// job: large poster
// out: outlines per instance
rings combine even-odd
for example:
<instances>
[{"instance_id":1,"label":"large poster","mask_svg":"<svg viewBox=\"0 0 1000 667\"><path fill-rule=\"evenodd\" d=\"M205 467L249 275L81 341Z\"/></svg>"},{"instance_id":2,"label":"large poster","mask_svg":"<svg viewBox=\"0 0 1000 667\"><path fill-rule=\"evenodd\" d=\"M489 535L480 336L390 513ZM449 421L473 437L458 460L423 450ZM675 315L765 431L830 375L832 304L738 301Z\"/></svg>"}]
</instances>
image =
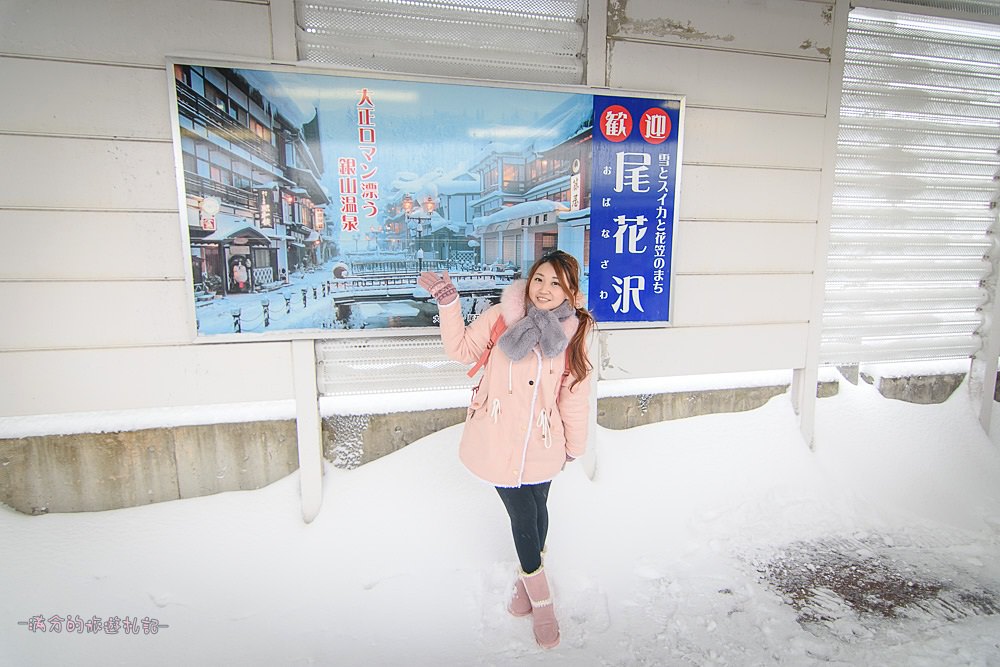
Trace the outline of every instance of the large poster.
<instances>
[{"instance_id":1,"label":"large poster","mask_svg":"<svg viewBox=\"0 0 1000 667\"><path fill-rule=\"evenodd\" d=\"M584 292L598 321L613 325L655 325L669 322L671 256L683 107L682 99L587 93L577 88L518 88L200 64L174 63L173 74L178 165L198 336L328 333L332 330L386 329L436 326L437 307L416 283L421 270L448 271L459 290L468 322L498 300L500 293L547 251L557 247L576 256L584 268Z\"/></svg>"}]
</instances>

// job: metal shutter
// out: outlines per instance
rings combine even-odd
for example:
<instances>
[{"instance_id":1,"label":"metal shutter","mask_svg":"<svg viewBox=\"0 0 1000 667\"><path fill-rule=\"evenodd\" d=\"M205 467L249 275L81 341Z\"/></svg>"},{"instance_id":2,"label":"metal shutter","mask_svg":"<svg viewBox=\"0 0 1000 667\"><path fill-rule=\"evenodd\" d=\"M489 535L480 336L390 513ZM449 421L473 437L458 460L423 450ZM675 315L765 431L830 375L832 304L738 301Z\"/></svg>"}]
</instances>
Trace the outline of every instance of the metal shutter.
<instances>
[{"instance_id":1,"label":"metal shutter","mask_svg":"<svg viewBox=\"0 0 1000 667\"><path fill-rule=\"evenodd\" d=\"M820 358L824 363L841 363L969 357L978 351L996 250L993 242L1000 163L1000 30L998 26L855 8L849 17Z\"/></svg>"},{"instance_id":2,"label":"metal shutter","mask_svg":"<svg viewBox=\"0 0 1000 667\"><path fill-rule=\"evenodd\" d=\"M584 81L584 40L586 32L586 0L295 0L299 57L306 61L353 69L526 82L580 84Z\"/></svg>"}]
</instances>

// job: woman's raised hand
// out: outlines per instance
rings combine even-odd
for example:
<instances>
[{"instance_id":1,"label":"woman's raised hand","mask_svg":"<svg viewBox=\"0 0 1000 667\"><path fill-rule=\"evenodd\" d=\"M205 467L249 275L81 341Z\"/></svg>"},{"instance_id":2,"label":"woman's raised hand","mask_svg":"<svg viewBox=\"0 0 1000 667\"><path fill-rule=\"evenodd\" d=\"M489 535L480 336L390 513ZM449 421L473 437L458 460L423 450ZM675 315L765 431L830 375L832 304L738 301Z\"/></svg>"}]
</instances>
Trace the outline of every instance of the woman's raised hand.
<instances>
[{"instance_id":1,"label":"woman's raised hand","mask_svg":"<svg viewBox=\"0 0 1000 667\"><path fill-rule=\"evenodd\" d=\"M426 271L420 274L417 281L420 286L427 290L440 306L448 305L456 299L458 294L456 288L449 278L447 270L440 275L432 271Z\"/></svg>"}]
</instances>

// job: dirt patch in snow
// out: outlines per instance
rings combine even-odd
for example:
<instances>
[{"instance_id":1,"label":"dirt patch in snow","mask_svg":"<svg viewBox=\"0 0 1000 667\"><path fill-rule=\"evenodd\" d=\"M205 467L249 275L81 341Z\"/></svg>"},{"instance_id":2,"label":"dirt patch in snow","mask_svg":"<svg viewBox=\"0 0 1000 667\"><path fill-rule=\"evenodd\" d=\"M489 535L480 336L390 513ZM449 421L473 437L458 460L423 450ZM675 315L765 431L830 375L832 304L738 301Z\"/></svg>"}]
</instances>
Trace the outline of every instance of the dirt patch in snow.
<instances>
[{"instance_id":1,"label":"dirt patch in snow","mask_svg":"<svg viewBox=\"0 0 1000 667\"><path fill-rule=\"evenodd\" d=\"M765 583L780 594L797 612L800 624L828 623L850 616L862 620L866 618L931 617L953 620L973 615L990 615L1000 613L999 581L981 582L982 576L959 565L939 548L910 544L904 547L895 546L892 540L873 538L863 540L832 538L826 540L795 542L766 557L753 559L753 564Z\"/></svg>"}]
</instances>

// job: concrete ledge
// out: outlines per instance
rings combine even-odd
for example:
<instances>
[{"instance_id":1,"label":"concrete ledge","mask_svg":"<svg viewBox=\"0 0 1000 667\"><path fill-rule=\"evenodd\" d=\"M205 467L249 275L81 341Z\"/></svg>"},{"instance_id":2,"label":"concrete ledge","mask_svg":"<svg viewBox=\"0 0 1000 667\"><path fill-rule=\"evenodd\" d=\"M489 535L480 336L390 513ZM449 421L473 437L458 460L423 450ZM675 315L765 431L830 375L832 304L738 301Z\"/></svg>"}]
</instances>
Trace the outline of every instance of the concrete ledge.
<instances>
[{"instance_id":1,"label":"concrete ledge","mask_svg":"<svg viewBox=\"0 0 1000 667\"><path fill-rule=\"evenodd\" d=\"M27 514L107 510L230 491L256 489L286 476L298 468L295 422L290 419L148 429L122 432L42 436L0 439L0 502ZM379 414L341 415L323 418L324 457L339 468L353 469L396 451L421 438L465 421L466 407ZM788 383L762 386L710 389L600 398L596 421L605 428L622 429L663 421L707 414L752 410L790 389ZM965 378L963 373L877 378L879 390L885 397L917 403L936 403L947 399ZM839 389L838 381L822 381L816 390L819 398L835 395ZM877 380L862 373L860 377L874 384Z\"/></svg>"},{"instance_id":2,"label":"concrete ledge","mask_svg":"<svg viewBox=\"0 0 1000 667\"><path fill-rule=\"evenodd\" d=\"M0 501L18 511L30 514L107 510L236 490L257 489L287 475L298 468L295 425L291 420L150 429L110 433L40 436L0 440Z\"/></svg>"},{"instance_id":3,"label":"concrete ledge","mask_svg":"<svg viewBox=\"0 0 1000 667\"><path fill-rule=\"evenodd\" d=\"M323 419L324 457L339 468L352 469L398 450L419 439L448 427L464 422L468 408L462 407L383 414L351 415L336 415Z\"/></svg>"},{"instance_id":4,"label":"concrete ledge","mask_svg":"<svg viewBox=\"0 0 1000 667\"><path fill-rule=\"evenodd\" d=\"M598 424L606 428L620 430L658 422L709 414L738 412L752 410L762 406L773 397L788 392L789 384L763 386L689 391L657 394L634 395L602 398L598 401L597 416ZM817 397L822 398L838 394L839 384L835 381L821 381L817 388Z\"/></svg>"},{"instance_id":5,"label":"concrete ledge","mask_svg":"<svg viewBox=\"0 0 1000 667\"><path fill-rule=\"evenodd\" d=\"M381 414L337 415L323 419L324 457L339 468L352 469L398 450L414 441L445 428L464 422L466 411L465 407ZM597 423L604 427L619 430L656 422L706 414L752 410L765 404L770 398L788 391L789 384L776 385L600 398L597 407ZM836 381L824 381L819 384L817 395L823 397L835 395L840 387Z\"/></svg>"},{"instance_id":6,"label":"concrete ledge","mask_svg":"<svg viewBox=\"0 0 1000 667\"><path fill-rule=\"evenodd\" d=\"M939 404L948 399L961 384L965 377L966 373L957 373L933 375L914 375L894 377L886 376L875 378L861 371L860 376L865 382L873 385L886 398L918 404Z\"/></svg>"}]
</instances>

